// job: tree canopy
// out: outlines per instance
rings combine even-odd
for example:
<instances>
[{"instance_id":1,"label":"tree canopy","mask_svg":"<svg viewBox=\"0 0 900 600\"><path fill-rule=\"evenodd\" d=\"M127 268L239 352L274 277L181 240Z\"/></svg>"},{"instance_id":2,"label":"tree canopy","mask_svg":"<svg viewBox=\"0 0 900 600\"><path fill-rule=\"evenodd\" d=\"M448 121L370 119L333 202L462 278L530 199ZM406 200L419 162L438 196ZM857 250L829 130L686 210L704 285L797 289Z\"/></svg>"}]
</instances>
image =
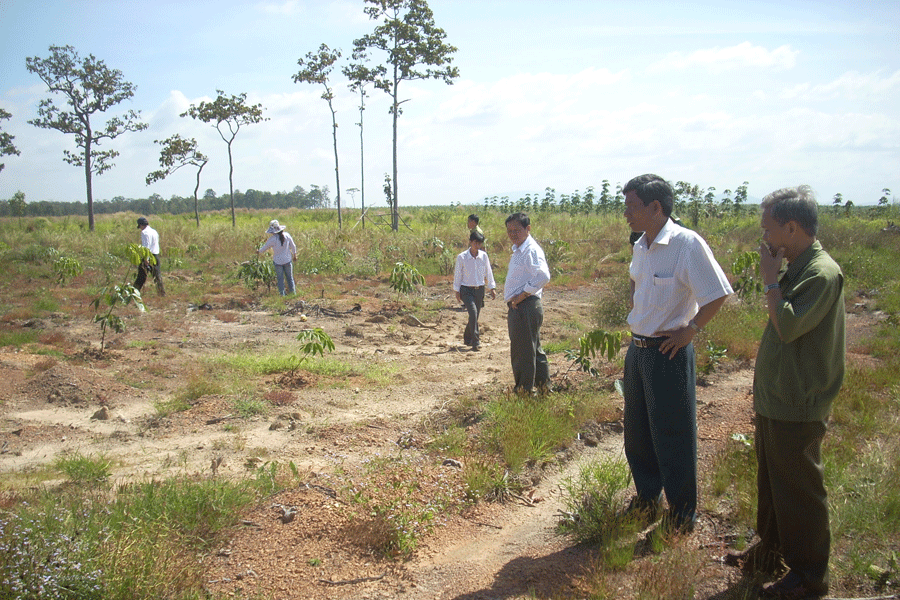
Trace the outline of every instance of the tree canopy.
<instances>
[{"instance_id":1,"label":"tree canopy","mask_svg":"<svg viewBox=\"0 0 900 600\"><path fill-rule=\"evenodd\" d=\"M341 50L331 50L327 45L322 43L317 53L309 52L305 58L297 59L301 70L293 76L293 80L296 84L302 82L323 85L325 90L322 94L322 99L326 100L332 117L333 140L335 167L336 189L336 198L338 213L338 220L339 228L342 228L341 200L339 166L337 140L337 129L336 112L333 105L334 94L329 84L329 77L337 61L341 56Z\"/></svg>"},{"instance_id":2,"label":"tree canopy","mask_svg":"<svg viewBox=\"0 0 900 600\"><path fill-rule=\"evenodd\" d=\"M46 58L32 57L26 58L26 68L40 77L51 94L61 94L70 110L65 110L55 104L52 97L41 100L38 110L38 118L28 121L35 126L74 135L78 152L64 151L64 160L74 166L84 168L90 231L94 230L92 176L101 174L114 166L112 160L120 153L111 149L100 151L99 147L104 140L111 140L126 132L144 130L149 126L139 121L140 112L132 110L108 120L104 126L97 128L91 121L92 115L104 112L123 101L132 97L136 87L125 79L121 71L107 67L105 63L91 55L82 59L72 46L49 46L50 56Z\"/></svg>"},{"instance_id":3,"label":"tree canopy","mask_svg":"<svg viewBox=\"0 0 900 600\"><path fill-rule=\"evenodd\" d=\"M154 171L147 175L146 180L147 185L162 180L184 166L193 166L197 167L194 195L194 204L196 223L199 228L200 223L198 193L200 184L200 176L203 168L208 163L208 158L197 150L197 143L195 139L184 139L179 134L175 134L164 141L156 140L154 141L162 146L159 162L162 169Z\"/></svg>"},{"instance_id":4,"label":"tree canopy","mask_svg":"<svg viewBox=\"0 0 900 600\"><path fill-rule=\"evenodd\" d=\"M258 123L268 119L262 117L263 109L261 104L250 105L246 103L246 93L227 96L223 90L217 90L217 98L211 102L203 101L197 106L191 105L187 111L181 114L182 117L189 116L194 119L213 124L228 147L229 167L229 185L233 226L236 226L234 206L233 167L232 144L241 127L245 125Z\"/></svg>"},{"instance_id":5,"label":"tree canopy","mask_svg":"<svg viewBox=\"0 0 900 600\"><path fill-rule=\"evenodd\" d=\"M0 131L0 156L15 155L19 155L20 153L18 149L13 145L14 136L6 132ZM9 119L12 115L4 109L0 108L0 121ZM5 165L0 162L0 171L2 171Z\"/></svg>"},{"instance_id":6,"label":"tree canopy","mask_svg":"<svg viewBox=\"0 0 900 600\"><path fill-rule=\"evenodd\" d=\"M401 112L400 105L408 100L400 100L399 86L402 81L430 79L439 79L450 85L459 75L458 68L452 65L452 55L458 48L445 43L446 33L435 25L433 14L425 0L365 0L366 6L364 10L371 20L382 22L372 32L354 41L353 59L359 61L368 60L370 50L377 50L386 53L386 63L369 69L358 62L352 73L352 78L358 81L371 81L376 87L389 95L392 101L390 111L393 118L393 169L391 201L392 217L392 229L397 230L399 225L398 163L397 150L397 119Z\"/></svg>"}]
</instances>

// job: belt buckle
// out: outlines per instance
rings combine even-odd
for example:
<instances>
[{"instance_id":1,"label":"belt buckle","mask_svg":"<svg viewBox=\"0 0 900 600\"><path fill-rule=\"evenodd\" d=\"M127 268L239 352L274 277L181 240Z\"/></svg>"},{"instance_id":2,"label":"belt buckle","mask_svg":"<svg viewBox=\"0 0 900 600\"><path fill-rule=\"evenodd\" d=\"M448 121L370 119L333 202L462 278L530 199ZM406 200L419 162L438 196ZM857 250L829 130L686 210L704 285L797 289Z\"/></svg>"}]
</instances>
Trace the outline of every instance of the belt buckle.
<instances>
[{"instance_id":1,"label":"belt buckle","mask_svg":"<svg viewBox=\"0 0 900 600\"><path fill-rule=\"evenodd\" d=\"M645 342L646 341L641 338L640 338L632 336L632 340L635 345L640 348L644 348L646 347Z\"/></svg>"}]
</instances>

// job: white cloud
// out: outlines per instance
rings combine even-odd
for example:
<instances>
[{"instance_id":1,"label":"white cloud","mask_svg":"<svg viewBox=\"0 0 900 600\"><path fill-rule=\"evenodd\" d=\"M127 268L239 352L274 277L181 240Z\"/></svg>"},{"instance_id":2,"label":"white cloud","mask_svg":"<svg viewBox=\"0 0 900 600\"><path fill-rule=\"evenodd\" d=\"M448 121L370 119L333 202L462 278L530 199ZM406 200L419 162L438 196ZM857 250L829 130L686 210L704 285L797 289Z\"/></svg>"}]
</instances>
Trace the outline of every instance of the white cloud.
<instances>
[{"instance_id":1,"label":"white cloud","mask_svg":"<svg viewBox=\"0 0 900 600\"><path fill-rule=\"evenodd\" d=\"M783 45L773 50L769 50L760 46L755 46L748 42L744 42L737 45L723 48L718 47L698 50L689 53L673 52L649 67L650 72L678 70L688 69L694 67L704 67L715 72L720 72L732 69L750 67L781 69L789 69L795 66L799 51L793 49L788 45Z\"/></svg>"},{"instance_id":2,"label":"white cloud","mask_svg":"<svg viewBox=\"0 0 900 600\"><path fill-rule=\"evenodd\" d=\"M836 98L844 98L853 100L864 99L870 100L883 99L897 92L900 87L900 69L887 76L883 76L880 71L869 73L860 73L856 71L851 71L828 83L818 84L803 83L783 91L781 97L788 100L801 99L808 101L826 100Z\"/></svg>"}]
</instances>

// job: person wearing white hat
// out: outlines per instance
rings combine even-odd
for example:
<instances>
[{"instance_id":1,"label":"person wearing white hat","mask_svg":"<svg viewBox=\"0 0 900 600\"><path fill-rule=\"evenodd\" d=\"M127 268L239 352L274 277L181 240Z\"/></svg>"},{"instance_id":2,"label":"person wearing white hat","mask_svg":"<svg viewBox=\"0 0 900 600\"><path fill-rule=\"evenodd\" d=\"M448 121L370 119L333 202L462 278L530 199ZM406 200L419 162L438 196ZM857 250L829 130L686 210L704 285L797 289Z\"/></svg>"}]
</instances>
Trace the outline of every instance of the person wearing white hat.
<instances>
[{"instance_id":1,"label":"person wearing white hat","mask_svg":"<svg viewBox=\"0 0 900 600\"><path fill-rule=\"evenodd\" d=\"M286 227L279 224L278 220L272 220L266 232L270 237L257 252L264 253L269 249L273 249L273 260L276 274L279 293L284 297L286 293L295 294L295 288L292 270L292 263L297 257L297 249L295 243L290 234L285 231Z\"/></svg>"}]
</instances>

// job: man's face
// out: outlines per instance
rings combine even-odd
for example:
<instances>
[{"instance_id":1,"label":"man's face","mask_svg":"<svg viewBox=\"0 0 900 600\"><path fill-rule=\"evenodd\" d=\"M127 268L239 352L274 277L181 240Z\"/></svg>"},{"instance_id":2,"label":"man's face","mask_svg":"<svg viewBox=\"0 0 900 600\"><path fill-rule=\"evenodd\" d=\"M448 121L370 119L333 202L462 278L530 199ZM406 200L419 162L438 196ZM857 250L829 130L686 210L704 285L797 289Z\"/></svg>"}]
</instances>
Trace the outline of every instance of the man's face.
<instances>
[{"instance_id":1,"label":"man's face","mask_svg":"<svg viewBox=\"0 0 900 600\"><path fill-rule=\"evenodd\" d=\"M474 241L470 241L470 250L472 251L473 255L477 255L479 251L483 248L484 245L483 242L476 241L472 240Z\"/></svg>"},{"instance_id":2,"label":"man's face","mask_svg":"<svg viewBox=\"0 0 900 600\"><path fill-rule=\"evenodd\" d=\"M517 221L511 221L506 224L507 234L511 242L515 245L519 245L527 239L530 231L530 224L528 227L524 227Z\"/></svg>"},{"instance_id":3,"label":"man's face","mask_svg":"<svg viewBox=\"0 0 900 600\"><path fill-rule=\"evenodd\" d=\"M770 254L775 255L779 249L786 248L789 240L788 223L781 225L771 216L771 209L767 207L763 212L761 220L761 227L763 231L762 240L769 246Z\"/></svg>"},{"instance_id":4,"label":"man's face","mask_svg":"<svg viewBox=\"0 0 900 600\"><path fill-rule=\"evenodd\" d=\"M646 207L642 201L633 190L625 193L625 205L624 216L634 232L642 232L647 231L652 223L652 217L654 213L655 202L652 202Z\"/></svg>"},{"instance_id":5,"label":"man's face","mask_svg":"<svg viewBox=\"0 0 900 600\"><path fill-rule=\"evenodd\" d=\"M473 219L469 219L467 222L468 228L470 229L474 229L477 225L477 224Z\"/></svg>"}]
</instances>

